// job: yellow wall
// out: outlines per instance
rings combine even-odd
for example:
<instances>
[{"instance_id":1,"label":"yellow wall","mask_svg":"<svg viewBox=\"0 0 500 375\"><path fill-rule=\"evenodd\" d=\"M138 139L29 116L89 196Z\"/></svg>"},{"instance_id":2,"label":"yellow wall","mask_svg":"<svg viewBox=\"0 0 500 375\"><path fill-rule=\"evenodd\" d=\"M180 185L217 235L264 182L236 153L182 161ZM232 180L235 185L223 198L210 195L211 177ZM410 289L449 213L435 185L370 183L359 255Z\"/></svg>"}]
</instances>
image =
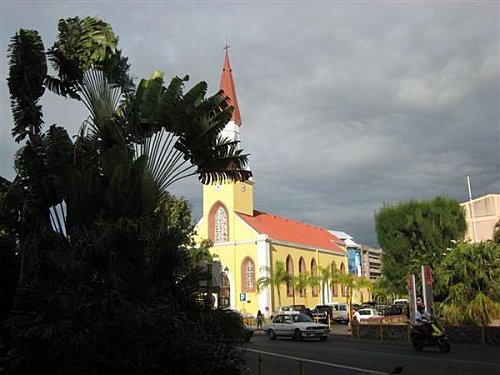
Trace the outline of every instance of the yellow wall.
<instances>
[{"instance_id":1,"label":"yellow wall","mask_svg":"<svg viewBox=\"0 0 500 375\"><path fill-rule=\"evenodd\" d=\"M203 185L203 217L207 218L211 208L215 202L219 201L223 202L230 213L235 211L249 215L253 215L253 181L247 181L243 182L228 182L220 184Z\"/></svg>"},{"instance_id":2,"label":"yellow wall","mask_svg":"<svg viewBox=\"0 0 500 375\"><path fill-rule=\"evenodd\" d=\"M293 265L293 275L299 275L299 260L303 256L307 272L311 273L311 263L312 259L316 260L317 271L319 277L319 267L325 267L330 265L334 260L338 270L343 262L347 268L347 257L344 255L293 247L289 246L273 244L271 248L272 252L271 259L272 268L277 261L281 261L286 265L286 260L289 255L292 257ZM281 298L281 302L283 306L289 305L293 304L295 298L295 304L303 304L307 307L312 308L321 303L321 287L318 285L318 296L313 296L311 287L308 288L304 297L301 297L299 292L295 291L295 297L291 296L287 296L287 290L286 285L282 285L280 289ZM274 309L279 309L279 304L276 288L273 288L273 295ZM334 297L333 301L338 302L345 302L345 297Z\"/></svg>"},{"instance_id":3,"label":"yellow wall","mask_svg":"<svg viewBox=\"0 0 500 375\"><path fill-rule=\"evenodd\" d=\"M219 257L223 268L227 267L231 286L231 303L234 308L243 313L255 315L258 310L265 307L259 305L259 294L256 288L253 292L246 292L246 301L239 301L240 294L243 290L241 283L242 279L240 273L242 262L247 256L251 258L255 265L255 280L264 275L259 268L258 252L257 243L259 236L256 232L234 213L235 211L251 215L253 214L253 182L238 182L215 185L206 185L203 189L203 218L198 225L196 240L209 238L208 218L211 208L219 201L224 204L228 212L229 240L223 243L215 243L210 252ZM271 251L270 259L271 271L277 260L285 263L288 256L292 257L294 270L293 275L299 275L299 259L303 256L306 266L306 271L311 272L311 261L315 258L319 276L319 267L325 267L334 261L338 270L342 263L347 271L347 257L343 255L273 243L269 246ZM308 307L312 308L321 303L321 287L318 287L318 296L312 297L312 290L310 286L306 293L306 297L301 297L299 292L295 292L295 304L304 304ZM282 285L280 289L282 306L293 304L294 297L287 296L286 285ZM279 308L278 298L276 288L272 286L272 306L269 306L271 313ZM332 299L336 302L345 302L345 298L340 295ZM245 186L242 190L241 186Z\"/></svg>"},{"instance_id":4,"label":"yellow wall","mask_svg":"<svg viewBox=\"0 0 500 375\"><path fill-rule=\"evenodd\" d=\"M223 243L215 243L210 252L218 256L224 269L226 266L229 270L228 274L231 285L231 301L237 310L251 314L256 314L259 308L257 290L253 292L246 292L246 301L239 301L239 295L242 290L240 270L242 262L247 256L252 259L256 267L255 272L256 280L259 276L256 241L258 234L235 214L235 211L249 215L253 215L253 181L233 183L229 182L218 185L205 185L203 189L203 220L198 223L196 241L209 238L209 222L208 218L211 208L218 202L223 203L227 210L229 230L228 235L228 241Z\"/></svg>"}]
</instances>

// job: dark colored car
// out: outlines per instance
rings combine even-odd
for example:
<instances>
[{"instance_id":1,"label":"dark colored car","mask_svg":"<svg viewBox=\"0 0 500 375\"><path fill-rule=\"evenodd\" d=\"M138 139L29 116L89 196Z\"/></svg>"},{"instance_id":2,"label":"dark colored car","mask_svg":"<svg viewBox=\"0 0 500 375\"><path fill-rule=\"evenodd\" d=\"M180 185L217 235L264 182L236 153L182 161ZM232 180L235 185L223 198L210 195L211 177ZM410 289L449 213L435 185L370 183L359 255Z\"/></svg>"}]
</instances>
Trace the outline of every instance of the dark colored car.
<instances>
[{"instance_id":1,"label":"dark colored car","mask_svg":"<svg viewBox=\"0 0 500 375\"><path fill-rule=\"evenodd\" d=\"M377 309L381 314L385 316L394 315L399 315L403 312L401 307L400 306L392 305L375 305L375 309Z\"/></svg>"},{"instance_id":2,"label":"dark colored car","mask_svg":"<svg viewBox=\"0 0 500 375\"><path fill-rule=\"evenodd\" d=\"M328 319L329 317L332 322L333 320L333 310L332 306L326 305L317 305L312 311L312 316L315 321L318 320L322 322L328 323Z\"/></svg>"},{"instance_id":3,"label":"dark colored car","mask_svg":"<svg viewBox=\"0 0 500 375\"><path fill-rule=\"evenodd\" d=\"M252 337L254 332L253 328L247 325L243 325L243 338L245 342L249 342L251 338Z\"/></svg>"}]
</instances>

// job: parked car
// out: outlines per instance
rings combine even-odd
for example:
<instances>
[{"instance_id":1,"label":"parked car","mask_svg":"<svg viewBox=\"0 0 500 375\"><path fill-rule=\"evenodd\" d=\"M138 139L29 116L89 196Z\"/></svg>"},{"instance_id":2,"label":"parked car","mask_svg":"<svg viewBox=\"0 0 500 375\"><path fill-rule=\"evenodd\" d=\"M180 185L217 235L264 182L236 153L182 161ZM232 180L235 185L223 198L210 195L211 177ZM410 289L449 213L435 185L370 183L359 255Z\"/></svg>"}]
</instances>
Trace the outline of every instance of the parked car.
<instances>
[{"instance_id":1,"label":"parked car","mask_svg":"<svg viewBox=\"0 0 500 375\"><path fill-rule=\"evenodd\" d=\"M314 322L312 318L305 314L294 311L278 313L271 323L264 325L263 329L268 337L273 340L278 336L292 337L295 340L301 340L304 338L318 338L322 341L326 341L330 332L328 325Z\"/></svg>"},{"instance_id":2,"label":"parked car","mask_svg":"<svg viewBox=\"0 0 500 375\"><path fill-rule=\"evenodd\" d=\"M395 305L375 305L375 309L379 311L382 315L386 316L393 315L398 315L402 314L403 310L402 307Z\"/></svg>"},{"instance_id":3,"label":"parked car","mask_svg":"<svg viewBox=\"0 0 500 375\"><path fill-rule=\"evenodd\" d=\"M333 307L329 305L317 305L312 311L312 315L314 320L323 322L327 325L329 318L332 322L333 320Z\"/></svg>"},{"instance_id":4,"label":"parked car","mask_svg":"<svg viewBox=\"0 0 500 375\"><path fill-rule=\"evenodd\" d=\"M244 324L243 327L243 338L245 342L249 342L251 338L253 335L254 331L252 327L248 325Z\"/></svg>"},{"instance_id":5,"label":"parked car","mask_svg":"<svg viewBox=\"0 0 500 375\"><path fill-rule=\"evenodd\" d=\"M299 312L306 309L306 306L304 305L298 304L300 305L294 305L282 306L280 310L280 312L294 311Z\"/></svg>"},{"instance_id":6,"label":"parked car","mask_svg":"<svg viewBox=\"0 0 500 375\"><path fill-rule=\"evenodd\" d=\"M349 312L348 305L345 303L331 303L327 305L333 306L332 307L332 320L336 323L343 323L348 324L349 322Z\"/></svg>"},{"instance_id":7,"label":"parked car","mask_svg":"<svg viewBox=\"0 0 500 375\"><path fill-rule=\"evenodd\" d=\"M366 320L371 319L376 317L380 317L380 315L378 311L374 309L370 308L362 308L355 312L353 316L353 320L357 322L361 322L362 320Z\"/></svg>"},{"instance_id":8,"label":"parked car","mask_svg":"<svg viewBox=\"0 0 500 375\"><path fill-rule=\"evenodd\" d=\"M408 305L408 299L395 299L392 305L399 306L400 306L403 310L404 306Z\"/></svg>"}]
</instances>

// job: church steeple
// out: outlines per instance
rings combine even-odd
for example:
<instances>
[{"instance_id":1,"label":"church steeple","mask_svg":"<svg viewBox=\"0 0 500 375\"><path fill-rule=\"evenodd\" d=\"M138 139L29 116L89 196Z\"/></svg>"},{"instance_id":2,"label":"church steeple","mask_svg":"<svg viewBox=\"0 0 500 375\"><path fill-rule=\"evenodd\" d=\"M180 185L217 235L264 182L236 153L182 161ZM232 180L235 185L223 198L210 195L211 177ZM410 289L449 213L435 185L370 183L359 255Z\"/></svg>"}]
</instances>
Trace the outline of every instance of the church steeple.
<instances>
[{"instance_id":1,"label":"church steeple","mask_svg":"<svg viewBox=\"0 0 500 375\"><path fill-rule=\"evenodd\" d=\"M241 116L238 103L234 81L232 75L232 70L230 65L229 52L228 53L229 47L227 44L224 48L225 50L225 56L221 79L220 86L220 90L222 90L225 95L229 97L229 104L233 106L234 108L231 119L231 121L239 127L241 124Z\"/></svg>"},{"instance_id":2,"label":"church steeple","mask_svg":"<svg viewBox=\"0 0 500 375\"><path fill-rule=\"evenodd\" d=\"M213 229L214 218L215 213L222 206L227 213L227 219L229 224L229 228L234 228L235 212L253 216L253 187L254 183L251 178L245 181L225 181L224 183L213 185L203 185L203 216L209 220L209 227ZM221 133L221 137L228 140L237 142L237 148L240 148L240 131L241 119L231 67L230 63L228 50L229 46L225 45L225 56L221 80L220 84L220 88L229 99L229 104L234 107L231 119L224 128ZM229 239L234 238L234 233L229 233Z\"/></svg>"}]
</instances>

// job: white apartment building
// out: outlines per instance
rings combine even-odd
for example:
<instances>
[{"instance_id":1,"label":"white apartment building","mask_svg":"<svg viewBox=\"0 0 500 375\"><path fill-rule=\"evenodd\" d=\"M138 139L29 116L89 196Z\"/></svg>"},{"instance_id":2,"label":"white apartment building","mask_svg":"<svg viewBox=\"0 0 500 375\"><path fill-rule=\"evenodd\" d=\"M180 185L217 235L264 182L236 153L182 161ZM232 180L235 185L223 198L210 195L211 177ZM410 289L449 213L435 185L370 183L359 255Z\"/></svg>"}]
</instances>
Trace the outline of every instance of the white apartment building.
<instances>
[{"instance_id":1,"label":"white apartment building","mask_svg":"<svg viewBox=\"0 0 500 375\"><path fill-rule=\"evenodd\" d=\"M500 194L488 194L481 197L460 204L464 210L467 226L467 230L465 239L475 243L483 241L492 240L494 235L495 224L500 220Z\"/></svg>"}]
</instances>

